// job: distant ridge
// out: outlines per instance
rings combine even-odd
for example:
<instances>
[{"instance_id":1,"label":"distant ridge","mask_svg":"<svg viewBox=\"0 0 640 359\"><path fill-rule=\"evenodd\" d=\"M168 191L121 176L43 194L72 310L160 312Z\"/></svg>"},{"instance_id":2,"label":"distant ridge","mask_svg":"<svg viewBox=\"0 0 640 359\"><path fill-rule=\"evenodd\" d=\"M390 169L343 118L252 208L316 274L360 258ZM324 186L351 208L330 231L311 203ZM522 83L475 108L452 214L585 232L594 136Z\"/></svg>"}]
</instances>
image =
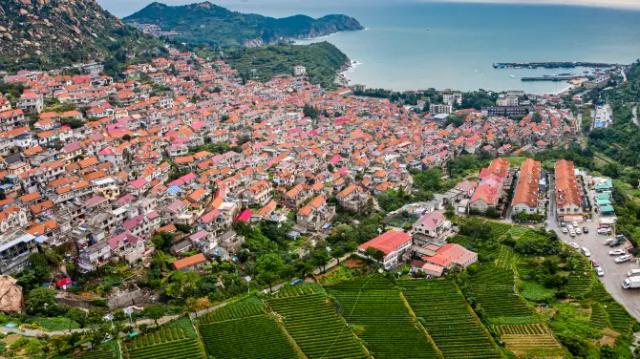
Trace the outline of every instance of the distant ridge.
<instances>
[{"instance_id":1,"label":"distant ridge","mask_svg":"<svg viewBox=\"0 0 640 359\"><path fill-rule=\"evenodd\" d=\"M304 15L297 15L281 18L276 18L253 14L245 14L232 11L206 1L200 3L178 6L171 6L156 2L125 18L125 22L133 25L147 32L165 36L177 41L189 43L193 45L206 45L222 47L253 46L276 43L296 39L322 36L341 31L363 30L363 26L355 19L346 15L332 14L317 19Z\"/></svg>"}]
</instances>

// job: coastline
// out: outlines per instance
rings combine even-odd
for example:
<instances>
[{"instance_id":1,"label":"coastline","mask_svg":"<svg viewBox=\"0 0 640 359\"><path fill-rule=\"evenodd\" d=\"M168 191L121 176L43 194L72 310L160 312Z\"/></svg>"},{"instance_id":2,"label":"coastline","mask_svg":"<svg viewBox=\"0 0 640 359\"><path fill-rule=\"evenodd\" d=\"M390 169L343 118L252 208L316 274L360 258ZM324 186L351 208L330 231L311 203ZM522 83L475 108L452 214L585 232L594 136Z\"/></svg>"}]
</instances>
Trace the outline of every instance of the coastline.
<instances>
[{"instance_id":1,"label":"coastline","mask_svg":"<svg viewBox=\"0 0 640 359\"><path fill-rule=\"evenodd\" d=\"M357 60L349 59L347 63L336 73L336 82L344 86L363 85L369 87L365 84L352 84L353 81L346 75L357 70L358 67L364 63ZM576 88L577 86L568 82L563 82L567 86L555 91L549 91L542 93L537 93L534 95L552 95L559 96L567 93ZM384 89L399 92L406 92L423 91L429 88L420 88L412 90L395 90L383 88ZM488 89L488 91L499 92L505 92L511 90L496 90ZM476 91L480 89L474 90L459 90L463 92ZM441 89L434 87L435 90L439 91L443 91L446 89ZM535 94L531 92L524 91L530 94Z\"/></svg>"}]
</instances>

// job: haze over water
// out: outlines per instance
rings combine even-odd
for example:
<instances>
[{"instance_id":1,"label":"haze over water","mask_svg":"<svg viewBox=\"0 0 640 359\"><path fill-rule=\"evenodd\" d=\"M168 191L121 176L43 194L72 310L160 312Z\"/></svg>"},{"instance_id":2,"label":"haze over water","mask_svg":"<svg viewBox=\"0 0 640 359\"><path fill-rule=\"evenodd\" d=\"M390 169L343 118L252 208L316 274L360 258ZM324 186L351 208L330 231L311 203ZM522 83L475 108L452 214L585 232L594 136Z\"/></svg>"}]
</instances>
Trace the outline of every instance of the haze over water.
<instances>
[{"instance_id":1,"label":"haze over water","mask_svg":"<svg viewBox=\"0 0 640 359\"><path fill-rule=\"evenodd\" d=\"M300 13L317 16L333 13L343 13L357 18L368 30L340 33L311 41L326 40L337 46L353 60L362 63L345 75L354 83L397 90L409 90L425 88L472 90L480 88L495 90L520 89L535 93L558 92L568 86L562 82L521 82L520 77L525 76L572 72L579 75L583 69L496 70L491 67L494 62L579 61L630 63L640 58L640 11L589 7L567 6L422 2L407 0L386 1L378 0L343 0L272 1L258 0L215 2L234 10L280 17ZM110 0L102 0L108 9Z\"/></svg>"}]
</instances>

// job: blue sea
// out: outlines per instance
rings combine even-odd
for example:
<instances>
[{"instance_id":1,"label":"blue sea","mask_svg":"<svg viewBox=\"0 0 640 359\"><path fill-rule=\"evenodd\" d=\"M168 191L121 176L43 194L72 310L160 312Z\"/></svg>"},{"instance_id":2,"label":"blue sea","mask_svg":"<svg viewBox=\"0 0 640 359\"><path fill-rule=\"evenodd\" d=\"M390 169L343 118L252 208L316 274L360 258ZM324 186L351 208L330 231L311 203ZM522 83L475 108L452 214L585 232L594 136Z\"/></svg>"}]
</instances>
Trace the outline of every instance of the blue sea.
<instances>
[{"instance_id":1,"label":"blue sea","mask_svg":"<svg viewBox=\"0 0 640 359\"><path fill-rule=\"evenodd\" d=\"M345 74L352 83L397 90L410 90L426 88L472 90L481 88L492 90L525 90L532 93L558 92L567 87L567 83L537 82L521 82L520 77L525 76L572 72L579 75L585 69L563 70L492 69L495 62L575 61L630 63L640 58L640 11L592 7L540 5L456 3L410 0L243 0L213 1L236 11L257 13L278 17L301 13L317 17L331 13L342 13L355 17L367 28L363 31L338 33L322 38L302 42L329 40L358 64ZM121 0L100 0L103 6L119 16L125 16L143 6L143 2L132 2ZM172 0L172 4L190 2L181 0Z\"/></svg>"}]
</instances>

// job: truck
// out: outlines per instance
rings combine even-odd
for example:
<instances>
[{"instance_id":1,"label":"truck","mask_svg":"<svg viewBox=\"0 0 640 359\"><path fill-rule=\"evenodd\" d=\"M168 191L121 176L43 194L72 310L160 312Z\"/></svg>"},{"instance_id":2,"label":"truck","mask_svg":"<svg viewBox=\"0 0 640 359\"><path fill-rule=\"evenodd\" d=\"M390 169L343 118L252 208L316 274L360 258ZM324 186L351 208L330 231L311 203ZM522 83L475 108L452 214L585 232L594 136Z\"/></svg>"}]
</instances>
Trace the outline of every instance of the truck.
<instances>
[{"instance_id":1,"label":"truck","mask_svg":"<svg viewBox=\"0 0 640 359\"><path fill-rule=\"evenodd\" d=\"M635 277L631 277L624 279L622 286L625 289L631 289L640 288L640 277L636 276Z\"/></svg>"}]
</instances>

